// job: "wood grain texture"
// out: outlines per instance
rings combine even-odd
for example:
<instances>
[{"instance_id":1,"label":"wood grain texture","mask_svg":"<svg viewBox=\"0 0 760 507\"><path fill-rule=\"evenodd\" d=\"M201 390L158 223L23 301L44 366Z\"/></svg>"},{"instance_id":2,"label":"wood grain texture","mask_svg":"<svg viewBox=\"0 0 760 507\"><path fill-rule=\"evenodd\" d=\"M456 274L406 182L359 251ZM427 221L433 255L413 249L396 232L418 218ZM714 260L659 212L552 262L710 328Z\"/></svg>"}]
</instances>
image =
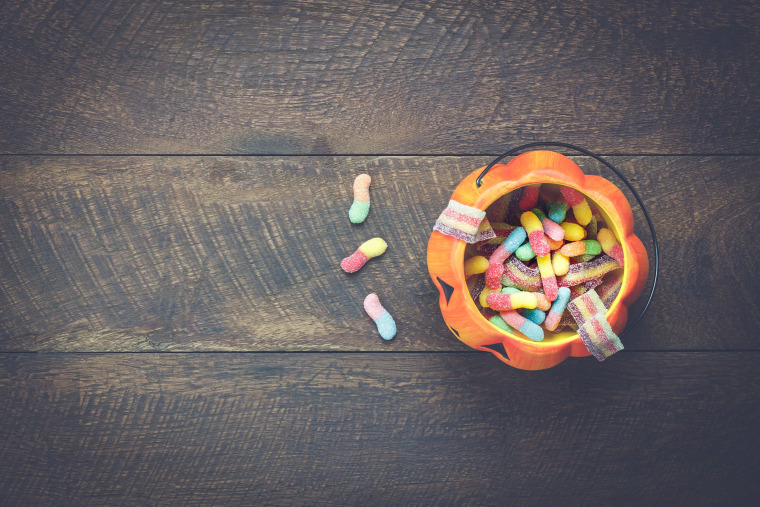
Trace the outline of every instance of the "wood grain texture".
<instances>
[{"instance_id":1,"label":"wood grain texture","mask_svg":"<svg viewBox=\"0 0 760 507\"><path fill-rule=\"evenodd\" d=\"M478 353L424 354L214 354L0 355L0 485L5 503L23 505L162 504L372 505L447 504L488 505L523 504L546 505L750 505L760 497L757 422L760 417L759 353L631 353L598 365L592 357L566 363L545 372L520 372Z\"/></svg>"},{"instance_id":2,"label":"wood grain texture","mask_svg":"<svg viewBox=\"0 0 760 507\"><path fill-rule=\"evenodd\" d=\"M466 350L445 327L437 306L437 293L426 272L426 245L433 224L462 176L486 163L488 159L470 157L31 157L2 157L0 173L0 313L0 349L7 351L407 350ZM758 301L760 230L752 216L760 190L756 157L617 157L612 159L639 189L655 221L662 250L660 287L647 317L623 343L633 350L704 350L757 349L760 309ZM376 291L398 323L398 336L390 343L382 341L360 304L367 293ZM339 261L372 236L384 237L390 245L388 251L351 276L340 271ZM370 215L364 224L352 227L347 218L354 176L364 171L372 175ZM636 232L646 242L649 234L639 213ZM586 172L599 172L590 159L577 159Z\"/></svg>"},{"instance_id":3,"label":"wood grain texture","mask_svg":"<svg viewBox=\"0 0 760 507\"><path fill-rule=\"evenodd\" d=\"M752 0L562 1L358 1L290 0L270 2L228 0L168 2L118 0L108 2L32 0L5 2L0 17L0 153L213 153L326 154L497 153L507 144L554 138L606 153L760 153L760 102L755 85L760 79L760 11Z\"/></svg>"}]
</instances>

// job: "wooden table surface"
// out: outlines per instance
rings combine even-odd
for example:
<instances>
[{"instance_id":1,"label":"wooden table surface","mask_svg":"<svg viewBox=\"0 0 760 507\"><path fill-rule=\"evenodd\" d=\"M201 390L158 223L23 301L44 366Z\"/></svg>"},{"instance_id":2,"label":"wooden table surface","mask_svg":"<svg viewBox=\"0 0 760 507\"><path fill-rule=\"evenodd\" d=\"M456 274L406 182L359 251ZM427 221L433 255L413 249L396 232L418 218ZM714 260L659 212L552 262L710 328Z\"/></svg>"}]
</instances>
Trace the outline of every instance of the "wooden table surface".
<instances>
[{"instance_id":1,"label":"wooden table surface","mask_svg":"<svg viewBox=\"0 0 760 507\"><path fill-rule=\"evenodd\" d=\"M760 201L760 6L754 1L408 1L79 1L4 1L0 18L0 505L192 504L305 505L576 505L750 505L760 501L760 289L760 227L756 218ZM563 141L603 154L629 176L653 217L663 258L657 293L643 322L623 340L627 349L604 362L574 357L547 371L518 371L455 340L440 316L424 258L432 225L461 178L512 146L535 141ZM388 240L389 252L349 278L337 266L362 241L376 234ZM360 303L369 291L378 291L399 325L392 342L381 341ZM372 210L365 224L353 227L347 220L353 178L362 171L372 175ZM605 174L589 157L574 157L587 171ZM652 247L641 213L635 208L640 236Z\"/></svg>"}]
</instances>

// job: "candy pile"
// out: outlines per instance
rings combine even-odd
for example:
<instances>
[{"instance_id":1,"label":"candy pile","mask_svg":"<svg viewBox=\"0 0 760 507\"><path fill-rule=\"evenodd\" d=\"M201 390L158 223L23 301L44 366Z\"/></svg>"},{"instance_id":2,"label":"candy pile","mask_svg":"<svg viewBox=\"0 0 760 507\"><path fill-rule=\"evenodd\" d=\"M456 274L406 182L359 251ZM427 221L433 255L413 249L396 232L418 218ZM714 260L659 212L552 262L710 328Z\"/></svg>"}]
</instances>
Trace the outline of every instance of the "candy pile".
<instances>
[{"instance_id":1,"label":"candy pile","mask_svg":"<svg viewBox=\"0 0 760 507\"><path fill-rule=\"evenodd\" d=\"M496 238L467 245L464 271L471 297L482 315L494 325L508 332L518 331L533 341L542 341L547 334L570 328L577 331L587 320L579 322L568 309L570 303L584 294L599 296L599 311L607 309L620 291L624 261L622 248L612 231L606 227L601 213L578 190L554 184L525 186L500 198L485 211ZM604 353L614 350L614 345L605 344Z\"/></svg>"}]
</instances>

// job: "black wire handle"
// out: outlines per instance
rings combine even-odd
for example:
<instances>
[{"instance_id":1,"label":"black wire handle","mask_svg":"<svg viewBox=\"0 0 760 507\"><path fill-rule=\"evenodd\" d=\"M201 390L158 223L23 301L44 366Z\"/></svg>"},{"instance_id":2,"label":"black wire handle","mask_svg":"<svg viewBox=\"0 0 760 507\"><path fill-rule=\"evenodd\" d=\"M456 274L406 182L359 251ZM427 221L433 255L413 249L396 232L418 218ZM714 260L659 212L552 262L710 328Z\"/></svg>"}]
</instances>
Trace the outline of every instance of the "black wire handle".
<instances>
[{"instance_id":1,"label":"black wire handle","mask_svg":"<svg viewBox=\"0 0 760 507\"><path fill-rule=\"evenodd\" d=\"M585 149L567 143L553 142L533 142L516 147L502 154L489 164L480 174L476 180L476 187L481 187L483 177L487 174L490 169L504 158L514 154L527 148L542 146L548 146L568 148L579 152L591 157L603 164L611 170L623 181L634 196L646 218L652 236L655 261L652 286L649 297L642 311L633 323L627 325L625 330L619 335L622 337L630 331L637 325L648 309L653 298L658 278L659 270L659 251L657 239L653 223L647 209L639 195L635 189L624 175L610 163L598 155Z\"/></svg>"}]
</instances>

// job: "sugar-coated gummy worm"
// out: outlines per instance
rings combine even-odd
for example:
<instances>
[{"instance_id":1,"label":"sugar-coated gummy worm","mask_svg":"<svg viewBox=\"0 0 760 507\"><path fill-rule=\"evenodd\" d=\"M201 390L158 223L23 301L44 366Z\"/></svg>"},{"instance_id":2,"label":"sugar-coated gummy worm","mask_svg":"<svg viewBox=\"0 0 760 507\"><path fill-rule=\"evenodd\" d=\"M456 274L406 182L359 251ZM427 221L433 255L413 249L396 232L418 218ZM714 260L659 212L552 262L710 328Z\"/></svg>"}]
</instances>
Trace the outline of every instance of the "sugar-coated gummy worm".
<instances>
[{"instance_id":1,"label":"sugar-coated gummy worm","mask_svg":"<svg viewBox=\"0 0 760 507\"><path fill-rule=\"evenodd\" d=\"M484 273L489 266L489 262L487 258L483 256L475 256L468 259L464 262L464 270L465 278L468 278L473 275Z\"/></svg>"},{"instance_id":2,"label":"sugar-coated gummy worm","mask_svg":"<svg viewBox=\"0 0 760 507\"><path fill-rule=\"evenodd\" d=\"M606 255L602 255L591 261L575 264L569 267L568 273L559 279L559 286L570 287L602 276L609 272L619 268L619 264L612 258Z\"/></svg>"},{"instance_id":3,"label":"sugar-coated gummy worm","mask_svg":"<svg viewBox=\"0 0 760 507\"><path fill-rule=\"evenodd\" d=\"M554 301L557 297L557 291L558 287L556 278L553 269L550 255L537 256L538 267L541 277L542 285L546 296L550 301Z\"/></svg>"},{"instance_id":4,"label":"sugar-coated gummy worm","mask_svg":"<svg viewBox=\"0 0 760 507\"><path fill-rule=\"evenodd\" d=\"M513 330L504 320L500 315L493 315L489 320L490 323L494 325L500 329L507 332L512 332Z\"/></svg>"},{"instance_id":5,"label":"sugar-coated gummy worm","mask_svg":"<svg viewBox=\"0 0 760 507\"><path fill-rule=\"evenodd\" d=\"M542 224L536 215L530 211L525 211L520 217L521 224L526 232L532 249L538 257L546 255L551 251L547 243Z\"/></svg>"},{"instance_id":6,"label":"sugar-coated gummy worm","mask_svg":"<svg viewBox=\"0 0 760 507\"><path fill-rule=\"evenodd\" d=\"M489 265L485 273L486 285L494 290L498 290L501 285L501 278L504 272L504 263L509 257L525 240L527 236L526 232L521 226L512 231L504 242L493 252L489 258Z\"/></svg>"},{"instance_id":7,"label":"sugar-coated gummy worm","mask_svg":"<svg viewBox=\"0 0 760 507\"><path fill-rule=\"evenodd\" d=\"M597 255L601 253L602 249L600 243L594 240L582 240L565 244L560 250L561 254L567 257L575 257L583 255Z\"/></svg>"},{"instance_id":8,"label":"sugar-coated gummy worm","mask_svg":"<svg viewBox=\"0 0 760 507\"><path fill-rule=\"evenodd\" d=\"M355 253L341 261L341 268L348 273L353 273L359 270L370 259L383 254L387 248L387 244L382 238L376 237L365 242L357 249Z\"/></svg>"},{"instance_id":9,"label":"sugar-coated gummy worm","mask_svg":"<svg viewBox=\"0 0 760 507\"><path fill-rule=\"evenodd\" d=\"M548 218L558 224L564 221L566 216L568 206L566 202L561 201L552 203L548 211Z\"/></svg>"},{"instance_id":10,"label":"sugar-coated gummy worm","mask_svg":"<svg viewBox=\"0 0 760 507\"><path fill-rule=\"evenodd\" d=\"M371 183L371 177L367 174L360 174L355 179L353 184L354 200L349 211L349 218L351 222L356 224L361 223L365 220L368 215L370 207L369 187Z\"/></svg>"},{"instance_id":11,"label":"sugar-coated gummy worm","mask_svg":"<svg viewBox=\"0 0 760 507\"><path fill-rule=\"evenodd\" d=\"M564 239L569 242L578 241L584 239L586 235L585 229L579 225L568 221L565 221L559 224L561 228L565 231Z\"/></svg>"},{"instance_id":12,"label":"sugar-coated gummy worm","mask_svg":"<svg viewBox=\"0 0 760 507\"><path fill-rule=\"evenodd\" d=\"M493 292L487 296L487 301L488 307L498 311L505 311L520 308L525 308L532 309L537 307L537 299L534 293L526 292L521 292L510 294L499 292Z\"/></svg>"},{"instance_id":13,"label":"sugar-coated gummy worm","mask_svg":"<svg viewBox=\"0 0 760 507\"><path fill-rule=\"evenodd\" d=\"M555 241L560 241L564 239L565 234L565 230L557 223L548 218L543 218L541 221L543 228L544 232L546 236Z\"/></svg>"},{"instance_id":14,"label":"sugar-coated gummy worm","mask_svg":"<svg viewBox=\"0 0 760 507\"><path fill-rule=\"evenodd\" d=\"M624 256L622 248L615 237L613 232L609 229L603 228L597 232L597 238L601 246L601 249L608 255L617 261L620 266L624 268Z\"/></svg>"},{"instance_id":15,"label":"sugar-coated gummy worm","mask_svg":"<svg viewBox=\"0 0 760 507\"><path fill-rule=\"evenodd\" d=\"M566 287L561 287L558 291L558 295L551 308L547 314L544 323L545 328L550 331L557 329L558 325L568 303L570 298L570 289Z\"/></svg>"},{"instance_id":16,"label":"sugar-coated gummy worm","mask_svg":"<svg viewBox=\"0 0 760 507\"><path fill-rule=\"evenodd\" d=\"M518 248L514 253L517 258L523 261L528 261L535 257L535 254L532 249L529 242L526 242Z\"/></svg>"},{"instance_id":17,"label":"sugar-coated gummy worm","mask_svg":"<svg viewBox=\"0 0 760 507\"><path fill-rule=\"evenodd\" d=\"M533 322L527 319L514 310L501 312L501 316L505 322L520 332L533 341L542 341L544 337L544 333L543 329Z\"/></svg>"},{"instance_id":18,"label":"sugar-coated gummy worm","mask_svg":"<svg viewBox=\"0 0 760 507\"><path fill-rule=\"evenodd\" d=\"M535 293L537 300L537 306L536 308L540 310L545 312L549 310L552 304L552 302L547 298L545 294L540 292Z\"/></svg>"},{"instance_id":19,"label":"sugar-coated gummy worm","mask_svg":"<svg viewBox=\"0 0 760 507\"><path fill-rule=\"evenodd\" d=\"M562 254L561 249L552 253L552 266L556 277L557 276L562 276L566 274L570 266L568 257Z\"/></svg>"},{"instance_id":20,"label":"sugar-coated gummy worm","mask_svg":"<svg viewBox=\"0 0 760 507\"><path fill-rule=\"evenodd\" d=\"M523 188L523 191L519 202L519 206L521 210L525 211L535 207L538 201L540 186L540 184L536 184L532 185L529 185Z\"/></svg>"},{"instance_id":21,"label":"sugar-coated gummy worm","mask_svg":"<svg viewBox=\"0 0 760 507\"><path fill-rule=\"evenodd\" d=\"M546 235L546 240L549 247L551 251L555 251L560 249L564 244L565 242L561 240L556 241L551 238L547 236Z\"/></svg>"},{"instance_id":22,"label":"sugar-coated gummy worm","mask_svg":"<svg viewBox=\"0 0 760 507\"><path fill-rule=\"evenodd\" d=\"M488 301L487 303L487 298L490 294L495 292L486 285L481 291L478 297L478 301L483 308L489 308Z\"/></svg>"},{"instance_id":23,"label":"sugar-coated gummy worm","mask_svg":"<svg viewBox=\"0 0 760 507\"><path fill-rule=\"evenodd\" d=\"M582 193L575 189L561 185L560 190L567 203L572 207L574 216L580 225L584 226L590 222L592 216L592 212L588 203Z\"/></svg>"},{"instance_id":24,"label":"sugar-coated gummy worm","mask_svg":"<svg viewBox=\"0 0 760 507\"><path fill-rule=\"evenodd\" d=\"M545 321L546 313L538 308L533 309L523 309L517 310L520 314L537 325L541 325Z\"/></svg>"},{"instance_id":25,"label":"sugar-coated gummy worm","mask_svg":"<svg viewBox=\"0 0 760 507\"><path fill-rule=\"evenodd\" d=\"M375 322L379 333L382 338L386 340L391 340L395 335L397 330L395 322L393 318L381 304L378 297L375 293L371 293L364 299L364 308L366 312Z\"/></svg>"}]
</instances>

